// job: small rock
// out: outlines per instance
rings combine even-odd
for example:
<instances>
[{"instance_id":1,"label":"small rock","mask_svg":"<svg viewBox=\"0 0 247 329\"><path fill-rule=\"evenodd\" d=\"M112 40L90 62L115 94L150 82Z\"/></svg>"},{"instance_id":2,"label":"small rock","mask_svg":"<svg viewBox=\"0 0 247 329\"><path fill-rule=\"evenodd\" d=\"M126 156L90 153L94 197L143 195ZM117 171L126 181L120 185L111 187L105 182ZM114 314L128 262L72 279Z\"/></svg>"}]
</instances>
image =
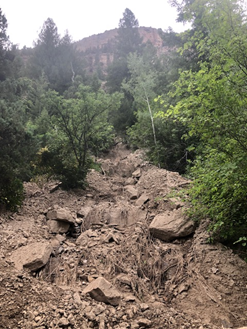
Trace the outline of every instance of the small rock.
<instances>
[{"instance_id":1,"label":"small rock","mask_svg":"<svg viewBox=\"0 0 247 329\"><path fill-rule=\"evenodd\" d=\"M113 306L117 306L120 302L122 296L120 293L112 284L102 277L100 277L90 283L83 291L84 295L85 294L89 293L91 297L92 298L98 301L113 305Z\"/></svg>"},{"instance_id":2,"label":"small rock","mask_svg":"<svg viewBox=\"0 0 247 329\"><path fill-rule=\"evenodd\" d=\"M63 318L59 319L58 324L60 326L65 327L69 325L70 324L68 320L69 319L64 318L66 317L61 317Z\"/></svg>"},{"instance_id":3,"label":"small rock","mask_svg":"<svg viewBox=\"0 0 247 329\"><path fill-rule=\"evenodd\" d=\"M132 177L138 179L141 177L141 169L140 168L136 169L132 174Z\"/></svg>"},{"instance_id":4,"label":"small rock","mask_svg":"<svg viewBox=\"0 0 247 329\"><path fill-rule=\"evenodd\" d=\"M78 292L77 292L75 293L74 293L73 297L74 301L76 304L81 305L82 303L80 296Z\"/></svg>"},{"instance_id":5,"label":"small rock","mask_svg":"<svg viewBox=\"0 0 247 329\"><path fill-rule=\"evenodd\" d=\"M145 303L141 303L140 306L141 311L143 312L147 310L148 308L149 310L149 305Z\"/></svg>"},{"instance_id":6,"label":"small rock","mask_svg":"<svg viewBox=\"0 0 247 329\"><path fill-rule=\"evenodd\" d=\"M135 188L131 185L128 185L124 187L124 188L130 199L130 200L134 200L138 198L139 195L137 189Z\"/></svg>"},{"instance_id":7,"label":"small rock","mask_svg":"<svg viewBox=\"0 0 247 329\"><path fill-rule=\"evenodd\" d=\"M149 197L145 194L142 194L136 201L136 205L140 207L141 206L144 204L145 204L149 201Z\"/></svg>"},{"instance_id":8,"label":"small rock","mask_svg":"<svg viewBox=\"0 0 247 329\"><path fill-rule=\"evenodd\" d=\"M152 326L151 325L152 323L153 322L148 319L144 318L139 318L137 321L139 325L146 327Z\"/></svg>"}]
</instances>

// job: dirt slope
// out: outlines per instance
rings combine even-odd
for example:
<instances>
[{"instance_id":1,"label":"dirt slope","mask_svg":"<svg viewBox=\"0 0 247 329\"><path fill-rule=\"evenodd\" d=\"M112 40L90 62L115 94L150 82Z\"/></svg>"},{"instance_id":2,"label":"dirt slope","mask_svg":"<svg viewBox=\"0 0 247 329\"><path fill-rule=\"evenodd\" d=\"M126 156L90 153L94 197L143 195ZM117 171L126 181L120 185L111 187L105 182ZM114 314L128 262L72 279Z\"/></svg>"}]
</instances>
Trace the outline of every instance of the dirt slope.
<instances>
[{"instance_id":1,"label":"dirt slope","mask_svg":"<svg viewBox=\"0 0 247 329\"><path fill-rule=\"evenodd\" d=\"M22 208L16 214L2 213L0 219L0 329L26 329L37 328L41 329L64 328L77 329L96 328L103 329L146 328L197 329L237 328L247 324L247 264L222 244L208 245L208 235L203 224L198 227L193 235L167 243L153 238L149 232L149 225L155 216L165 211L177 209L183 206L180 202L170 200L167 196L171 189L182 189L188 182L176 173L157 168L144 161L142 152L131 153L120 142L106 157L98 160L102 165L102 172L91 171L88 176L88 188L84 191L65 192L59 189L54 191L51 183L40 184L31 183L25 184L26 198ZM54 251L45 267L33 272L26 270L17 270L11 260L13 252L24 246L43 241L51 243ZM121 295L121 301L116 305L97 300L88 294L83 293L84 289L98 277L104 277ZM46 217L47 211L56 205L71 212L76 224L72 225L69 232L62 234L51 233Z\"/></svg>"}]
</instances>

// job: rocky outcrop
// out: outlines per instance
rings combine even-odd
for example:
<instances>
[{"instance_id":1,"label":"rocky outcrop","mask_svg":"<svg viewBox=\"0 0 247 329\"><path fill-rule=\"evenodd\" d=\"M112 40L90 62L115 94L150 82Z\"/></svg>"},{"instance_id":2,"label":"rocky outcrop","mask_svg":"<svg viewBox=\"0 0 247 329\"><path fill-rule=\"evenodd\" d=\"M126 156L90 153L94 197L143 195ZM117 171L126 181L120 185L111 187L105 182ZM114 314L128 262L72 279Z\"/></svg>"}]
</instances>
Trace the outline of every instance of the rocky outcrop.
<instances>
[{"instance_id":1,"label":"rocky outcrop","mask_svg":"<svg viewBox=\"0 0 247 329\"><path fill-rule=\"evenodd\" d=\"M156 215L149 227L150 232L154 237L164 241L171 241L175 239L175 238L179 238L188 236L194 232L195 228L195 223L191 220L190 220L183 214L181 209L174 209L173 211L169 211Z\"/></svg>"},{"instance_id":2,"label":"rocky outcrop","mask_svg":"<svg viewBox=\"0 0 247 329\"><path fill-rule=\"evenodd\" d=\"M91 48L92 49L103 48L103 47L108 45L112 42L114 42L114 40L118 33L118 29L112 29L114 30L109 30L99 34L90 36L83 39L75 43L77 49L81 51L85 51ZM159 33L159 30L155 28L149 27L139 27L139 32L141 37L143 38L143 42L145 43L149 41L158 49L162 49L163 47L162 40Z\"/></svg>"},{"instance_id":3,"label":"rocky outcrop","mask_svg":"<svg viewBox=\"0 0 247 329\"><path fill-rule=\"evenodd\" d=\"M113 61L114 57L115 39L118 33L118 29L113 29L102 33L85 38L75 43L76 48L80 51L84 52L87 59L88 65L87 72L93 72L99 64L105 73L108 65ZM143 39L143 43L151 42L153 46L157 49L157 54L159 55L167 52L167 47L163 46L163 42L158 29L150 27L139 27L139 31L140 35Z\"/></svg>"}]
</instances>

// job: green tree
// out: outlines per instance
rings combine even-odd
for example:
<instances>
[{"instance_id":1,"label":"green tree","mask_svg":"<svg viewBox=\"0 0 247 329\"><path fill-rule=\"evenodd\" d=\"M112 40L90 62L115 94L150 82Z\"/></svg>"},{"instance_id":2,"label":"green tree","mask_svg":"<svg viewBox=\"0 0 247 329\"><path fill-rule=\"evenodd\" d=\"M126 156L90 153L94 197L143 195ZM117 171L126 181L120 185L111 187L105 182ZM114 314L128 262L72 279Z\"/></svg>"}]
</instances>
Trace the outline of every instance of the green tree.
<instances>
[{"instance_id":1,"label":"green tree","mask_svg":"<svg viewBox=\"0 0 247 329\"><path fill-rule=\"evenodd\" d=\"M1 7L0 10L0 81L3 81L6 77L5 73L6 69L5 67L6 61L6 53L8 49L9 45L9 40L7 34L7 26L8 26L6 17L5 16L2 12Z\"/></svg>"},{"instance_id":2,"label":"green tree","mask_svg":"<svg viewBox=\"0 0 247 329\"><path fill-rule=\"evenodd\" d=\"M28 80L24 79L13 80L7 79L0 83L0 93L1 97L0 104L0 169L1 173L0 190L0 204L5 206L10 209L15 210L17 206L21 204L24 196L23 193L23 180L28 180L31 176L31 167L30 163L36 151L35 144L31 134L26 129L26 121L27 95L30 84Z\"/></svg>"},{"instance_id":3,"label":"green tree","mask_svg":"<svg viewBox=\"0 0 247 329\"><path fill-rule=\"evenodd\" d=\"M116 58L127 58L128 54L136 52L140 52L142 45L142 38L140 37L139 30L139 23L132 11L130 9L126 8L123 14L123 18L120 19L119 23L118 34L116 38L116 55L115 53Z\"/></svg>"},{"instance_id":4,"label":"green tree","mask_svg":"<svg viewBox=\"0 0 247 329\"><path fill-rule=\"evenodd\" d=\"M114 135L111 126L107 123L108 112L119 107L120 99L120 94L107 95L104 91L100 90L96 92L91 91L90 88L83 85L79 85L77 90L74 94L74 98L65 99L51 91L51 98L53 102L51 109L53 129L53 134L49 144L42 154L42 160L41 165L46 167L54 174L61 179L65 188L84 187L85 183L85 178L88 170L92 164L91 155L95 155L109 147L113 140Z\"/></svg>"},{"instance_id":5,"label":"green tree","mask_svg":"<svg viewBox=\"0 0 247 329\"><path fill-rule=\"evenodd\" d=\"M130 54L128 58L128 68L130 72L131 78L127 81L122 84L123 88L133 95L135 101L138 105L142 107L147 108L150 116L150 121L152 128L154 145L157 144L155 127L154 122L153 115L151 107L155 97L157 96L154 91L156 74L152 67L152 60L150 61L150 57L147 61L142 57L140 57L136 54Z\"/></svg>"},{"instance_id":6,"label":"green tree","mask_svg":"<svg viewBox=\"0 0 247 329\"><path fill-rule=\"evenodd\" d=\"M191 172L195 179L189 193L193 207L192 216L196 218L211 217L213 232L226 239L239 239L247 235L247 208L245 200L247 196L246 181L247 174L246 170L247 166L246 158L247 146L246 142L247 138L246 131L247 118L246 114L247 100L246 96L247 76L247 67L245 54L247 50L247 33L246 14L240 1L230 0L211 1L209 0L202 3L195 1L190 4L186 2L185 13L195 23L201 22L197 26L197 32L184 48L189 47L191 42L196 43L197 50L202 59L206 56L207 60L200 63L200 69L196 72L192 70L181 72L179 80L175 85L175 91L171 95L177 101L174 106L170 106L169 112L172 117L186 125L189 130L188 135L196 137L201 142L196 148L197 157Z\"/></svg>"},{"instance_id":7,"label":"green tree","mask_svg":"<svg viewBox=\"0 0 247 329\"><path fill-rule=\"evenodd\" d=\"M44 23L34 47L33 53L28 62L26 71L26 75L32 78L39 79L44 76L47 80L50 88L56 90L61 94L71 86L75 80L76 74L85 77L84 64L77 51L68 32L62 37L58 34L57 26L51 18L48 18Z\"/></svg>"},{"instance_id":8,"label":"green tree","mask_svg":"<svg viewBox=\"0 0 247 329\"><path fill-rule=\"evenodd\" d=\"M35 48L34 59L33 57L35 67L37 70L35 78L39 77L44 73L50 83L55 83L54 75L53 71L56 63L57 55L57 47L59 46L60 38L57 30L57 26L51 18L48 18L44 23L39 35L38 39L35 43Z\"/></svg>"},{"instance_id":9,"label":"green tree","mask_svg":"<svg viewBox=\"0 0 247 329\"><path fill-rule=\"evenodd\" d=\"M17 61L15 63L16 47L12 45L7 35L7 20L0 8L0 170L1 174L0 187L0 205L15 210L18 205L20 205L23 199L23 180L29 179L31 174L30 160L32 157L35 148L32 137L25 129L26 121L27 96L30 84L29 79L18 78L19 74L19 67Z\"/></svg>"},{"instance_id":10,"label":"green tree","mask_svg":"<svg viewBox=\"0 0 247 329\"><path fill-rule=\"evenodd\" d=\"M127 8L123 14L123 18L120 19L119 23L118 34L116 37L115 49L114 58L113 62L108 66L107 73L107 77L106 86L109 92L112 93L117 91L120 92L122 88L122 82L130 77L130 73L128 67L127 59L129 54L135 52L140 53L142 49L142 39L139 34L139 24L132 11ZM124 90L124 97L118 112L114 112L113 116L111 114L113 124L115 128L120 134L125 135L127 127L132 125L135 121L135 114L134 116L135 109L133 96L128 92Z\"/></svg>"},{"instance_id":11,"label":"green tree","mask_svg":"<svg viewBox=\"0 0 247 329\"><path fill-rule=\"evenodd\" d=\"M123 83L123 88L133 95L138 110L136 114L137 121L133 126L128 129L128 134L132 145L146 148L150 160L161 167L171 170L175 170L184 173L188 155L187 148L187 142L181 139L187 129L181 124L176 124L170 119L163 120L157 114L162 108L160 103L155 101L160 82L160 64L156 55L153 51L149 51L140 56L134 54L130 54L128 60L128 64L131 76L127 83Z\"/></svg>"},{"instance_id":12,"label":"green tree","mask_svg":"<svg viewBox=\"0 0 247 329\"><path fill-rule=\"evenodd\" d=\"M19 68L16 62L15 61L17 50L16 46L12 45L7 34L7 29L8 25L7 20L5 16L2 12L1 7L0 9L0 81L4 81L6 79L11 77L12 76L18 76Z\"/></svg>"}]
</instances>

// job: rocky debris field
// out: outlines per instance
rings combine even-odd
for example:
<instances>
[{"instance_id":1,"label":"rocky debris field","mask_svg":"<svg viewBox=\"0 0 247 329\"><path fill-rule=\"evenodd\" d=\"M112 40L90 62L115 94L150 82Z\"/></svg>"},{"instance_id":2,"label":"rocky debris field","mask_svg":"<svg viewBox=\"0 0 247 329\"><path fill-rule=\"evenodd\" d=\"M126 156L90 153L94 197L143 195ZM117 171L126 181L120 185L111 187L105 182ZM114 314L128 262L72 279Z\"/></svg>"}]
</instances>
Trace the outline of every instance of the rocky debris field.
<instances>
[{"instance_id":1,"label":"rocky debris field","mask_svg":"<svg viewBox=\"0 0 247 329\"><path fill-rule=\"evenodd\" d=\"M143 152L139 151L132 153L120 143L105 157L97 160L102 166L102 172L93 170L87 175L88 187L84 190L66 192L59 188L59 184L49 182L25 183L26 199L21 209L16 213L1 212L0 223L0 329L53 329L57 328L80 329L94 328L105 329L137 329L142 328L197 329L238 328L247 324L247 264L228 248L220 244L208 244L209 236L204 222L199 226L187 219L183 212L185 204L171 196L171 192L181 189L190 182L176 173L154 167L144 160Z\"/></svg>"}]
</instances>

